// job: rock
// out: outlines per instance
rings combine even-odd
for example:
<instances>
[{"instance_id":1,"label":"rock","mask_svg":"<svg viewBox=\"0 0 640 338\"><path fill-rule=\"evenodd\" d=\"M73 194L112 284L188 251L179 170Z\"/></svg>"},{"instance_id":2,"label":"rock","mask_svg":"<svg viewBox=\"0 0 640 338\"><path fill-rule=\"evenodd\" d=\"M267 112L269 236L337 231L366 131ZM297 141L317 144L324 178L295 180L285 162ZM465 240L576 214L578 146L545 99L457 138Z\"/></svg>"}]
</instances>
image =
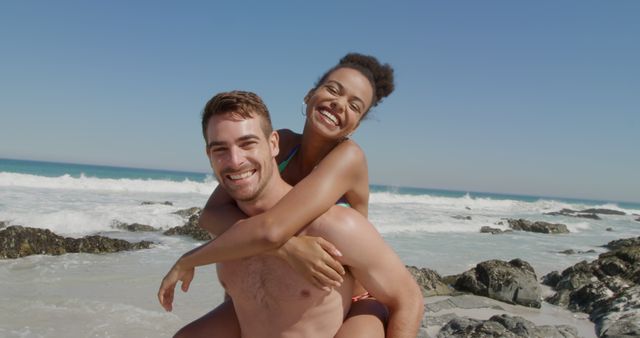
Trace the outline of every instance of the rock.
<instances>
[{"instance_id":1,"label":"rock","mask_svg":"<svg viewBox=\"0 0 640 338\"><path fill-rule=\"evenodd\" d=\"M148 201L144 201L140 203L142 204L140 205L152 205L156 204L161 205L173 206L173 203L169 201L160 202Z\"/></svg>"},{"instance_id":2,"label":"rock","mask_svg":"<svg viewBox=\"0 0 640 338\"><path fill-rule=\"evenodd\" d=\"M634 220L640 222L640 217L636 219Z\"/></svg>"},{"instance_id":3,"label":"rock","mask_svg":"<svg viewBox=\"0 0 640 338\"><path fill-rule=\"evenodd\" d=\"M612 232L613 230L613 228L609 227L605 229L607 230L605 231Z\"/></svg>"},{"instance_id":4,"label":"rock","mask_svg":"<svg viewBox=\"0 0 640 338\"><path fill-rule=\"evenodd\" d=\"M540 299L540 290L534 270L528 263L519 259L515 259L509 262L494 260L487 261L477 264L475 268L463 273L457 280L454 286L457 290L468 291L474 294L491 298L508 303L540 308L541 304Z\"/></svg>"},{"instance_id":5,"label":"rock","mask_svg":"<svg viewBox=\"0 0 640 338\"><path fill-rule=\"evenodd\" d=\"M512 229L517 230L541 233L553 234L566 233L570 233L565 224L554 224L540 221L536 222L532 222L522 219L514 220L516 219L507 219L509 225Z\"/></svg>"},{"instance_id":6,"label":"rock","mask_svg":"<svg viewBox=\"0 0 640 338\"><path fill-rule=\"evenodd\" d=\"M544 213L545 215L560 216L576 217L587 218L591 219L600 220L601 218L594 213L585 213L565 208L559 211L555 212Z\"/></svg>"},{"instance_id":7,"label":"rock","mask_svg":"<svg viewBox=\"0 0 640 338\"><path fill-rule=\"evenodd\" d=\"M127 241L119 239L115 239L102 236L87 236L79 239L65 238L65 247L67 252L101 253L111 253L121 251L144 249L148 249L153 242L143 241L136 243L131 243Z\"/></svg>"},{"instance_id":8,"label":"rock","mask_svg":"<svg viewBox=\"0 0 640 338\"><path fill-rule=\"evenodd\" d=\"M638 238L631 238L615 240L610 242L603 246L611 250L616 250L625 247L640 246L640 237L636 237Z\"/></svg>"},{"instance_id":9,"label":"rock","mask_svg":"<svg viewBox=\"0 0 640 338\"><path fill-rule=\"evenodd\" d=\"M572 249L568 249L566 250L558 252L564 254L568 255L571 255L576 253L577 252Z\"/></svg>"},{"instance_id":10,"label":"rock","mask_svg":"<svg viewBox=\"0 0 640 338\"><path fill-rule=\"evenodd\" d=\"M5 228L8 224L8 222L4 221L0 221L0 229L1 229Z\"/></svg>"},{"instance_id":11,"label":"rock","mask_svg":"<svg viewBox=\"0 0 640 338\"><path fill-rule=\"evenodd\" d=\"M504 232L502 230L498 228L494 228L487 226L482 226L480 230L481 233L484 233L499 234Z\"/></svg>"},{"instance_id":12,"label":"rock","mask_svg":"<svg viewBox=\"0 0 640 338\"><path fill-rule=\"evenodd\" d=\"M542 284L545 285L549 286L553 288L557 285L560 280L561 280L562 276L558 271L553 271L542 277Z\"/></svg>"},{"instance_id":13,"label":"rock","mask_svg":"<svg viewBox=\"0 0 640 338\"><path fill-rule=\"evenodd\" d=\"M112 225L113 228L115 228L124 230L132 232L140 232L157 231L160 229L148 225L136 223L130 224L114 221Z\"/></svg>"},{"instance_id":14,"label":"rock","mask_svg":"<svg viewBox=\"0 0 640 338\"><path fill-rule=\"evenodd\" d=\"M466 206L465 205L465 209L468 210L472 210L470 207Z\"/></svg>"},{"instance_id":15,"label":"rock","mask_svg":"<svg viewBox=\"0 0 640 338\"><path fill-rule=\"evenodd\" d=\"M60 236L47 229L43 229L17 226L10 226L5 229L0 231L0 258L17 258L36 254L59 255L66 253L73 253L82 252L95 253L114 252L126 250L133 250L149 248L152 242L144 241L136 243L131 243L124 240L116 239L100 236L88 236L78 239Z\"/></svg>"},{"instance_id":16,"label":"rock","mask_svg":"<svg viewBox=\"0 0 640 338\"><path fill-rule=\"evenodd\" d=\"M172 213L183 217L188 218L195 214L199 214L198 215L201 213L202 209L197 207L191 207L191 208L179 210Z\"/></svg>"},{"instance_id":17,"label":"rock","mask_svg":"<svg viewBox=\"0 0 640 338\"><path fill-rule=\"evenodd\" d=\"M189 219L183 226L173 227L163 233L165 235L173 236L174 235L184 235L189 236L196 240L205 241L212 239L207 231L199 227L198 222L199 218L199 214L193 214Z\"/></svg>"},{"instance_id":18,"label":"rock","mask_svg":"<svg viewBox=\"0 0 640 338\"><path fill-rule=\"evenodd\" d=\"M628 288L611 299L605 302L591 314L590 318L596 325L598 336L603 337L627 337L632 336L636 337L640 336L640 286L636 286Z\"/></svg>"},{"instance_id":19,"label":"rock","mask_svg":"<svg viewBox=\"0 0 640 338\"><path fill-rule=\"evenodd\" d=\"M418 268L414 266L407 266L407 268L417 282L421 289L423 296L427 297L432 296L448 295L452 293L452 291L447 284L443 283L441 276L436 272L432 270L425 268Z\"/></svg>"},{"instance_id":20,"label":"rock","mask_svg":"<svg viewBox=\"0 0 640 338\"><path fill-rule=\"evenodd\" d=\"M581 214L576 214L575 217L585 218L597 220L601 220L601 218L594 213L579 213Z\"/></svg>"},{"instance_id":21,"label":"rock","mask_svg":"<svg viewBox=\"0 0 640 338\"><path fill-rule=\"evenodd\" d=\"M451 216L452 218L460 220L472 220L472 217L470 216L454 215L456 216Z\"/></svg>"},{"instance_id":22,"label":"rock","mask_svg":"<svg viewBox=\"0 0 640 338\"><path fill-rule=\"evenodd\" d=\"M595 250L592 249L587 251L576 251L572 249L566 249L568 250L564 250L557 253L559 253L568 255L579 254L595 253Z\"/></svg>"},{"instance_id":23,"label":"rock","mask_svg":"<svg viewBox=\"0 0 640 338\"><path fill-rule=\"evenodd\" d=\"M598 208L593 208L591 209L586 209L579 212L584 213L603 214L608 215L626 215L626 213L624 212L615 210Z\"/></svg>"},{"instance_id":24,"label":"rock","mask_svg":"<svg viewBox=\"0 0 640 338\"><path fill-rule=\"evenodd\" d=\"M547 299L550 303L565 306L574 311L582 311L590 314L591 320L595 323L599 336L606 337L640 335L640 237L617 240L610 242L605 246L613 250L599 255L598 259L591 262L583 261L563 271L561 278L555 285L551 285L556 292L554 296Z\"/></svg>"},{"instance_id":25,"label":"rock","mask_svg":"<svg viewBox=\"0 0 640 338\"><path fill-rule=\"evenodd\" d=\"M454 318L443 327L436 337L472 338L479 337L489 337L526 338L530 337L551 338L558 338L579 337L576 329L567 325L553 326L545 325L541 326L537 326L533 323L521 317L503 314L493 316L487 320L479 320L461 317Z\"/></svg>"}]
</instances>

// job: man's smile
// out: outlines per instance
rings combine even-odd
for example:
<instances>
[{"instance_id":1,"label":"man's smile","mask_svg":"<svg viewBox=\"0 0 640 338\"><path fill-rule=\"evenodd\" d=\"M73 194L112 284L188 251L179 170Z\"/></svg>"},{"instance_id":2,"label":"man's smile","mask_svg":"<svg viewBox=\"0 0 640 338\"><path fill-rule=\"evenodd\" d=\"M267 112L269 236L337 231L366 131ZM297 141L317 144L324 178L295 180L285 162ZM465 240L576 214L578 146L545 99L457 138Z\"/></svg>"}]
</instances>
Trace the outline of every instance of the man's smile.
<instances>
[{"instance_id":1,"label":"man's smile","mask_svg":"<svg viewBox=\"0 0 640 338\"><path fill-rule=\"evenodd\" d=\"M239 173L229 174L225 175L226 178L232 181L240 181L244 179L246 179L252 176L256 173L256 169L252 169L250 170L244 171Z\"/></svg>"}]
</instances>

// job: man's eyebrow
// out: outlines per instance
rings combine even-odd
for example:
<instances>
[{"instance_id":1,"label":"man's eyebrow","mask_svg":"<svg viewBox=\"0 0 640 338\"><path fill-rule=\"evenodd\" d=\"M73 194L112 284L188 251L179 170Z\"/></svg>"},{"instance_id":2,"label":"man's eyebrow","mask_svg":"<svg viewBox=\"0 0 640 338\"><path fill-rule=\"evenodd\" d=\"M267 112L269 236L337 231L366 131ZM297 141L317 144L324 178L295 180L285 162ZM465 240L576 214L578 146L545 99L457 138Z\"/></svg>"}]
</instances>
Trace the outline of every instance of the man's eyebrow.
<instances>
[{"instance_id":1,"label":"man's eyebrow","mask_svg":"<svg viewBox=\"0 0 640 338\"><path fill-rule=\"evenodd\" d=\"M236 141L236 142L241 141L239 142L257 139L260 137L254 134L250 134L239 137ZM216 146L222 146L227 145L227 142L221 141L214 141L216 140L209 142L207 146L209 148Z\"/></svg>"},{"instance_id":2,"label":"man's eyebrow","mask_svg":"<svg viewBox=\"0 0 640 338\"><path fill-rule=\"evenodd\" d=\"M340 91L342 91L344 90L344 86L339 82L335 80L328 80L327 83L331 83L335 84L339 87ZM363 105L365 104L364 100L357 96L353 95L353 98L356 100L360 101Z\"/></svg>"}]
</instances>

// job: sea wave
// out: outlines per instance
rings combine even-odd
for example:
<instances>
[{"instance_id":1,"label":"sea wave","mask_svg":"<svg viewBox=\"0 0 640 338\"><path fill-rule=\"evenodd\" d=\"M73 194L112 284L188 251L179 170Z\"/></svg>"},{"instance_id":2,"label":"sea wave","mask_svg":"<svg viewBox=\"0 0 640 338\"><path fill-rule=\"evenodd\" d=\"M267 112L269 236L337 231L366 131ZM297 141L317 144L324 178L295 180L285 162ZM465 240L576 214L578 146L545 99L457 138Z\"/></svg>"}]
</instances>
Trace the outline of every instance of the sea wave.
<instances>
[{"instance_id":1,"label":"sea wave","mask_svg":"<svg viewBox=\"0 0 640 338\"><path fill-rule=\"evenodd\" d=\"M513 199L504 199L484 197L473 197L468 194L461 197L456 197L440 196L433 194L424 194L420 195L412 194L403 194L395 192L375 192L370 194L370 204L383 206L386 205L418 205L422 207L427 206L435 210L441 211L462 212L492 212L509 213L536 212L543 213L562 210L560 209L570 209L578 211L593 208L609 209L624 212L627 214L639 214L640 210L634 209L624 208L612 202L596 204L574 203L557 199L551 199L543 198L533 201L529 201Z\"/></svg>"},{"instance_id":2,"label":"sea wave","mask_svg":"<svg viewBox=\"0 0 640 338\"><path fill-rule=\"evenodd\" d=\"M50 177L26 174L4 172L0 172L0 187L17 187L55 189L88 190L118 191L129 192L172 193L192 193L209 195L217 185L217 183L212 176L208 176L203 182L192 181L188 179L180 182L167 180L147 179L113 179L90 177L83 175L79 177L73 177L69 175L64 175L56 177Z\"/></svg>"}]
</instances>

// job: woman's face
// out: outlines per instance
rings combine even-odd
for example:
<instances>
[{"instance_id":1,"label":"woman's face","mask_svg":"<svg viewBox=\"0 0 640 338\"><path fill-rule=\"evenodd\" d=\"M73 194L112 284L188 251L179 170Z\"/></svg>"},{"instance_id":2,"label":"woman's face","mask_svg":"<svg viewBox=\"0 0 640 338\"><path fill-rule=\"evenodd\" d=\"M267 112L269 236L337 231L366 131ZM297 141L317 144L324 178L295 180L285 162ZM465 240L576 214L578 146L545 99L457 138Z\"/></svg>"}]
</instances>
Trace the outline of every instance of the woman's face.
<instances>
[{"instance_id":1,"label":"woman's face","mask_svg":"<svg viewBox=\"0 0 640 338\"><path fill-rule=\"evenodd\" d=\"M367 78L357 70L349 68L339 68L331 73L323 83L309 93L304 99L307 106L307 124L330 139L341 139L346 137L356 129L361 119L370 107L373 99L373 91L372 86Z\"/></svg>"}]
</instances>

